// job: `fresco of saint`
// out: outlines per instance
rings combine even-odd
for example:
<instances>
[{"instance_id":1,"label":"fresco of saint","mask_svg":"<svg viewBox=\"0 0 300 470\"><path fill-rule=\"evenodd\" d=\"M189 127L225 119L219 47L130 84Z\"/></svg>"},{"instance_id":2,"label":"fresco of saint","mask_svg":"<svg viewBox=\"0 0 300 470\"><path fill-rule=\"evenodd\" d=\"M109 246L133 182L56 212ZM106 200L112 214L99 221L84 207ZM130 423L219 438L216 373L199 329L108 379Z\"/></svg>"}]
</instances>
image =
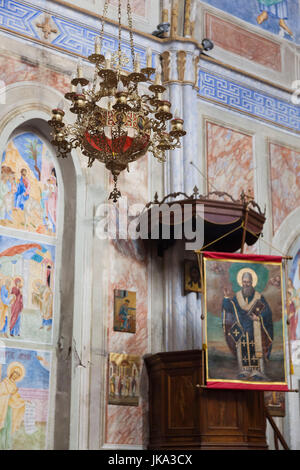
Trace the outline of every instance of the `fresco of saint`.
<instances>
[{"instance_id":1,"label":"fresco of saint","mask_svg":"<svg viewBox=\"0 0 300 470\"><path fill-rule=\"evenodd\" d=\"M282 285L282 265L276 257L266 257L255 255L205 253L204 260L205 331L207 350L207 384L215 388L245 388L265 390L285 390L287 386L286 381L284 338L284 303ZM220 269L215 269L217 263Z\"/></svg>"},{"instance_id":2,"label":"fresco of saint","mask_svg":"<svg viewBox=\"0 0 300 470\"><path fill-rule=\"evenodd\" d=\"M45 144L38 136L31 132L26 132L16 136L9 141L2 157L0 180L0 225L51 236L57 234L57 214L58 192L57 179L55 167L49 152Z\"/></svg>"},{"instance_id":3,"label":"fresco of saint","mask_svg":"<svg viewBox=\"0 0 300 470\"><path fill-rule=\"evenodd\" d=\"M47 441L48 406L51 362L51 354L47 351L5 347L2 351L0 366L0 450L40 450L45 449Z\"/></svg>"},{"instance_id":4,"label":"fresco of saint","mask_svg":"<svg viewBox=\"0 0 300 470\"><path fill-rule=\"evenodd\" d=\"M20 336L21 315L23 308L22 282L21 278L17 277L14 281L14 285L12 288L11 293L13 296L13 301L11 305L10 331L10 336Z\"/></svg>"},{"instance_id":5,"label":"fresco of saint","mask_svg":"<svg viewBox=\"0 0 300 470\"><path fill-rule=\"evenodd\" d=\"M250 268L245 268L239 272L239 284L242 288L231 299L228 295L228 289L225 288L222 310L225 339L233 355L237 356L239 371L237 379L266 380L264 373L264 362L269 360L272 347L273 337L273 329L272 312L266 300L255 288L257 281L257 276L254 270Z\"/></svg>"},{"instance_id":6,"label":"fresco of saint","mask_svg":"<svg viewBox=\"0 0 300 470\"><path fill-rule=\"evenodd\" d=\"M16 382L21 381L25 374L25 368L20 362L12 362L7 369L7 377L0 382L0 449L4 450L8 450L12 448L12 436L19 428L23 422L25 410L25 400L20 396Z\"/></svg>"},{"instance_id":7,"label":"fresco of saint","mask_svg":"<svg viewBox=\"0 0 300 470\"><path fill-rule=\"evenodd\" d=\"M136 329L136 293L131 291L121 290L116 289L114 293L114 331L124 332L131 333L135 333Z\"/></svg>"},{"instance_id":8,"label":"fresco of saint","mask_svg":"<svg viewBox=\"0 0 300 470\"><path fill-rule=\"evenodd\" d=\"M12 237L0 236L0 337L17 340L47 342L51 339L53 319L53 313L55 261L55 246L37 243Z\"/></svg>"}]
</instances>

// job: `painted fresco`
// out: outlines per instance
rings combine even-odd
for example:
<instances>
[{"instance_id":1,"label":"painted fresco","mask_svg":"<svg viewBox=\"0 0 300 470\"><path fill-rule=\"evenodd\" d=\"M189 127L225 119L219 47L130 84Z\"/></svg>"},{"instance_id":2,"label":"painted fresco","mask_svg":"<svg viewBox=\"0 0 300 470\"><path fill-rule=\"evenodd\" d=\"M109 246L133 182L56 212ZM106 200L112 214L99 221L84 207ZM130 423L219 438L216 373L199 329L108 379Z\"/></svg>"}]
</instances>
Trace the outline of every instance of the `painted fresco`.
<instances>
[{"instance_id":1,"label":"painted fresco","mask_svg":"<svg viewBox=\"0 0 300 470\"><path fill-rule=\"evenodd\" d=\"M124 354L110 353L109 358L109 404L116 405L138 406L139 402L139 385L140 379L141 359L139 356Z\"/></svg>"},{"instance_id":2,"label":"painted fresco","mask_svg":"<svg viewBox=\"0 0 300 470\"><path fill-rule=\"evenodd\" d=\"M43 351L9 348L5 348L4 344L1 340L0 349L0 450L42 450L46 448L47 434L50 368L51 360L51 353Z\"/></svg>"},{"instance_id":3,"label":"painted fresco","mask_svg":"<svg viewBox=\"0 0 300 470\"><path fill-rule=\"evenodd\" d=\"M56 235L58 190L57 185L56 172L52 158L46 146L40 138L31 132L26 132L16 136L10 140L2 157L0 187L0 224L6 227L52 236Z\"/></svg>"},{"instance_id":4,"label":"painted fresco","mask_svg":"<svg viewBox=\"0 0 300 470\"><path fill-rule=\"evenodd\" d=\"M31 82L38 82L48 86L57 90L64 94L70 89L70 80L69 76L63 74L42 66L37 67L33 67L29 64L25 62L22 62L10 54L10 51L7 51L7 56L0 62L0 75L5 81L6 86L20 82L26 81ZM5 51L2 52L4 58ZM16 10L13 11L17 14Z\"/></svg>"},{"instance_id":5,"label":"painted fresco","mask_svg":"<svg viewBox=\"0 0 300 470\"><path fill-rule=\"evenodd\" d=\"M289 323L290 336L292 356L292 361L294 365L300 366L300 324L299 320L300 308L300 249L293 260L291 269L289 274L288 285L288 297L287 308Z\"/></svg>"},{"instance_id":6,"label":"painted fresco","mask_svg":"<svg viewBox=\"0 0 300 470\"><path fill-rule=\"evenodd\" d=\"M109 352L123 352L131 356L138 356L142 358L148 351L148 267L146 252L137 245L135 240L130 239L126 240L111 240L109 256L110 263L107 267L107 273L109 278L107 311L111 313L108 316L108 343L107 348ZM147 430L144 424L147 417L148 409L146 384L145 371L141 365L141 380L139 384L140 389L138 406L116 406L108 405L107 410L107 421L105 443L115 445L130 445L147 446ZM148 184L148 168L147 155L132 164L130 172L125 175L120 175L120 183L123 189L122 194L127 197L128 205L137 204L144 205L149 201ZM114 293L116 289L136 292L136 334L122 334L114 329ZM122 426L125 421L127 426ZM140 393L142 388L144 393Z\"/></svg>"},{"instance_id":7,"label":"painted fresco","mask_svg":"<svg viewBox=\"0 0 300 470\"><path fill-rule=\"evenodd\" d=\"M136 333L136 292L129 291L116 289L114 292L114 331L132 333Z\"/></svg>"},{"instance_id":8,"label":"painted fresco","mask_svg":"<svg viewBox=\"0 0 300 470\"><path fill-rule=\"evenodd\" d=\"M300 164L300 152L290 148L274 143L270 143L269 148L271 173L272 195L273 232L275 233L289 213L290 213L298 207L300 203L300 188L299 184Z\"/></svg>"},{"instance_id":9,"label":"painted fresco","mask_svg":"<svg viewBox=\"0 0 300 470\"><path fill-rule=\"evenodd\" d=\"M265 261L252 261L248 258L252 255L245 255L244 259L238 259L231 255L221 254L218 259L217 253L214 259L204 258L205 278L205 306L207 357L207 383L216 388L247 388L267 390L282 390L286 388L285 354L284 349L284 333L282 275L281 263L269 261L266 256Z\"/></svg>"},{"instance_id":10,"label":"painted fresco","mask_svg":"<svg viewBox=\"0 0 300 470\"><path fill-rule=\"evenodd\" d=\"M132 12L136 15L144 17L146 16L146 0L134 0L130 2L131 6ZM122 9L126 10L127 6L127 0L121 0ZM116 8L118 5L118 0L110 0L110 4L115 6Z\"/></svg>"},{"instance_id":11,"label":"painted fresco","mask_svg":"<svg viewBox=\"0 0 300 470\"><path fill-rule=\"evenodd\" d=\"M300 43L300 25L299 21L300 13L300 4L298 0L234 0L204 0L203 2L222 10L256 26L262 29L289 40Z\"/></svg>"},{"instance_id":12,"label":"painted fresco","mask_svg":"<svg viewBox=\"0 0 300 470\"><path fill-rule=\"evenodd\" d=\"M47 343L51 341L52 331L55 252L55 247L42 243L32 242L10 237L0 236L0 337L4 338Z\"/></svg>"},{"instance_id":13,"label":"painted fresco","mask_svg":"<svg viewBox=\"0 0 300 470\"><path fill-rule=\"evenodd\" d=\"M208 121L206 123L206 142L208 186L209 191L223 191L229 193L235 199L239 199L242 192L254 194L253 169L253 141L252 136L247 135L236 130Z\"/></svg>"}]
</instances>

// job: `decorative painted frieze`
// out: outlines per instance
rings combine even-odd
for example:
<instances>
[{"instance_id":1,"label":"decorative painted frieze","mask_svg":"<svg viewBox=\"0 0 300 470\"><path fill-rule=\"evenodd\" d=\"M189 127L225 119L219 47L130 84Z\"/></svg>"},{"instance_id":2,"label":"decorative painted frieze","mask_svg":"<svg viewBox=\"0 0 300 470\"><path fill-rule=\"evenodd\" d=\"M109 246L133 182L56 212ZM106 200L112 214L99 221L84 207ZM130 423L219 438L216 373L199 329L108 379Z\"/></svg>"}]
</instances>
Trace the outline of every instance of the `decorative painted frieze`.
<instances>
[{"instance_id":1,"label":"decorative painted frieze","mask_svg":"<svg viewBox=\"0 0 300 470\"><path fill-rule=\"evenodd\" d=\"M253 118L265 121L271 124L279 126L298 133L300 132L300 108L292 103L276 97L269 95L265 92L250 88L250 86L239 83L230 79L208 71L200 69L198 80L199 96L204 99L216 104L232 109L234 111L249 115Z\"/></svg>"}]
</instances>

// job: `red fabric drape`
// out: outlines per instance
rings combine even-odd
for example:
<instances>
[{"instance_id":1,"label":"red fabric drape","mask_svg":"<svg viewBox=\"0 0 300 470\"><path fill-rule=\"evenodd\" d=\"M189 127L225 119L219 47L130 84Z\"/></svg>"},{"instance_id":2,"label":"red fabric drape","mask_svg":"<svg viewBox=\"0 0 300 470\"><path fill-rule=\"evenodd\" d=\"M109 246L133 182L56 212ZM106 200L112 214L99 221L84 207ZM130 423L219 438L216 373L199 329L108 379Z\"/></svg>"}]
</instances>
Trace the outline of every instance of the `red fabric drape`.
<instances>
[{"instance_id":1,"label":"red fabric drape","mask_svg":"<svg viewBox=\"0 0 300 470\"><path fill-rule=\"evenodd\" d=\"M212 259L237 259L242 261L243 260L250 260L254 262L276 262L281 263L282 261L282 257L280 256L271 256L263 255L239 253L217 252L210 252L206 251L201 253L207 258Z\"/></svg>"},{"instance_id":2,"label":"red fabric drape","mask_svg":"<svg viewBox=\"0 0 300 470\"><path fill-rule=\"evenodd\" d=\"M273 391L288 391L289 389L287 384L271 384L273 383L268 384L264 383L260 384L259 382L257 383L251 382L253 383L241 382L234 383L220 382L208 380L206 386L213 389L220 389L249 390Z\"/></svg>"}]
</instances>

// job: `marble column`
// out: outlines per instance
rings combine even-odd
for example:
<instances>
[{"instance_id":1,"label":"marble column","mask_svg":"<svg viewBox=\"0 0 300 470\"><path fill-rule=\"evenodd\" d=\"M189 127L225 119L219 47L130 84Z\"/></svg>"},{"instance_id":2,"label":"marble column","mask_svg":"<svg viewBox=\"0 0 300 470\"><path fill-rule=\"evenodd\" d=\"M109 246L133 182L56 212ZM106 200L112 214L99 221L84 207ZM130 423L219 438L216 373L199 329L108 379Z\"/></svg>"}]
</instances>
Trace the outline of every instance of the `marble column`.
<instances>
[{"instance_id":1,"label":"marble column","mask_svg":"<svg viewBox=\"0 0 300 470\"><path fill-rule=\"evenodd\" d=\"M197 132L198 124L197 92L195 86L196 80L195 55L194 46L190 45L186 48L169 50L169 64L167 68L165 63L165 76L167 76L169 95L169 99L172 104L172 112L177 114L184 119L184 127L188 135L181 140L181 148L170 151L166 168L165 181L165 194L182 191L188 194L193 194L193 188L199 184L199 176L195 167L190 164L191 160L197 165L198 153L198 141ZM167 351L198 348L202 347L201 314L201 298L195 293L184 294L184 278L183 267L186 256L185 243L178 240L175 245L167 250L164 255L165 291L165 339Z\"/></svg>"},{"instance_id":2,"label":"marble column","mask_svg":"<svg viewBox=\"0 0 300 470\"><path fill-rule=\"evenodd\" d=\"M192 160L197 167L200 160L198 145L198 137L199 123L197 118L198 114L197 99L197 91L194 85L195 83L194 51L186 53L186 62L183 89L183 111L184 127L187 133L183 140L183 158L184 180L184 190L188 195L192 194L195 186L199 187L199 174L194 166L190 164ZM187 296L187 308L186 312L187 324L187 348L192 349L192 348L201 346L201 331L199 331L201 324L200 318L201 314L201 299L198 298L197 293L189 293Z\"/></svg>"},{"instance_id":3,"label":"marble column","mask_svg":"<svg viewBox=\"0 0 300 470\"><path fill-rule=\"evenodd\" d=\"M183 294L183 265L182 261L184 257L183 242L178 240L176 244L165 252L164 257L165 280L166 292L166 351L184 350L187 349L186 336L187 323L186 310L186 298Z\"/></svg>"},{"instance_id":4,"label":"marble column","mask_svg":"<svg viewBox=\"0 0 300 470\"><path fill-rule=\"evenodd\" d=\"M171 109L172 113L178 112L179 117L183 115L182 96L182 84L178 80L177 54L177 50L170 52L170 72L169 77L170 81L169 86L169 99L172 105ZM169 188L170 192L174 192L183 191L184 187L183 174L183 148L175 149L169 152Z\"/></svg>"},{"instance_id":5,"label":"marble column","mask_svg":"<svg viewBox=\"0 0 300 470\"><path fill-rule=\"evenodd\" d=\"M186 327L185 310L186 312L186 300L182 295L182 284L181 279L182 269L181 260L183 253L178 250L179 240L175 245L164 252L164 273L165 295L165 351L171 351L185 349ZM165 176L165 195L170 193L183 191L184 187L183 170L183 149L179 148L168 152ZM172 105L171 110L174 116L175 110L180 117L183 115L182 104L182 85L178 80L177 54L177 50L169 50L169 60L167 76L168 83L164 84L168 87L168 97Z\"/></svg>"},{"instance_id":6,"label":"marble column","mask_svg":"<svg viewBox=\"0 0 300 470\"><path fill-rule=\"evenodd\" d=\"M195 168L190 162L193 161L196 166L199 166L197 162L200 162L201 157L199 153L198 144L199 123L197 118L198 114L198 108L197 91L194 85L195 80L194 79L195 70L194 63L194 53L187 53L186 55L185 82L182 87L183 89L183 110L184 128L187 133L183 140L183 146L184 150L183 155L184 181L184 189L187 194L192 194L194 186L199 187L199 174Z\"/></svg>"}]
</instances>

